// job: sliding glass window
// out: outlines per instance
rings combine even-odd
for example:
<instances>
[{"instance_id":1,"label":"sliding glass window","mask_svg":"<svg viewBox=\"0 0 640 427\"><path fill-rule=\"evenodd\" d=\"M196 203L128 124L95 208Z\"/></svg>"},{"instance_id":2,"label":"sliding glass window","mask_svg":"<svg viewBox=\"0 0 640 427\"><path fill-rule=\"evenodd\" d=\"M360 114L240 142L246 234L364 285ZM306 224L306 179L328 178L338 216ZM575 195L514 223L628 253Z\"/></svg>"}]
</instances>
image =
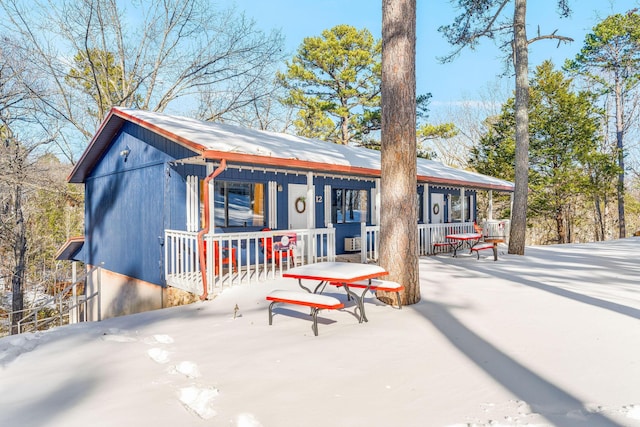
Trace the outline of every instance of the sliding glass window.
<instances>
[{"instance_id":1,"label":"sliding glass window","mask_svg":"<svg viewBox=\"0 0 640 427\"><path fill-rule=\"evenodd\" d=\"M225 181L220 181L216 180L214 185L215 191L214 201L215 217L215 225L221 227L236 227L265 226L265 201L264 184L260 183L249 183Z\"/></svg>"}]
</instances>

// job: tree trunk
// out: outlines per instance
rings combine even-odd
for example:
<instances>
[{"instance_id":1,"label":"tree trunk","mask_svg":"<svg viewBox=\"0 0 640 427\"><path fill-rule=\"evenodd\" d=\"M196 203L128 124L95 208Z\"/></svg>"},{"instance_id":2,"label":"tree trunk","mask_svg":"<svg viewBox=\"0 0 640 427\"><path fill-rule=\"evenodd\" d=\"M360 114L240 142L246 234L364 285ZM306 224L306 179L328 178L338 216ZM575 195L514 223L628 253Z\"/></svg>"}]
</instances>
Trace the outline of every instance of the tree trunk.
<instances>
[{"instance_id":1,"label":"tree trunk","mask_svg":"<svg viewBox=\"0 0 640 427\"><path fill-rule=\"evenodd\" d=\"M339 143L344 145L348 145L350 137L349 132L349 119L347 116L343 116L340 120L341 136Z\"/></svg>"},{"instance_id":2,"label":"tree trunk","mask_svg":"<svg viewBox=\"0 0 640 427\"><path fill-rule=\"evenodd\" d=\"M515 0L514 23L514 62L516 78L515 91L515 114L516 128L515 137L516 141L514 202L511 217L511 226L508 253L513 254L524 255L525 250L528 185L529 116L528 118L529 98L528 61L528 45L526 33L526 0Z\"/></svg>"},{"instance_id":3,"label":"tree trunk","mask_svg":"<svg viewBox=\"0 0 640 427\"><path fill-rule=\"evenodd\" d=\"M616 71L615 81L616 129L616 149L618 164L620 171L618 175L617 191L618 209L618 218L619 238L626 238L625 210L624 196L625 190L625 178L624 145L623 141L624 135L624 126L622 92L622 87L621 78Z\"/></svg>"},{"instance_id":4,"label":"tree trunk","mask_svg":"<svg viewBox=\"0 0 640 427\"><path fill-rule=\"evenodd\" d=\"M557 207L556 210L556 219L555 217L556 224L557 240L559 244L567 243L567 233L565 227L565 220L562 207Z\"/></svg>"},{"instance_id":5,"label":"tree trunk","mask_svg":"<svg viewBox=\"0 0 640 427\"><path fill-rule=\"evenodd\" d=\"M380 265L389 272L388 278L405 286L403 297L403 304L417 303L420 299L418 258L417 205L416 110L415 59L416 0L383 0L382 21L382 82L381 87L382 109L381 152L381 184Z\"/></svg>"},{"instance_id":6,"label":"tree trunk","mask_svg":"<svg viewBox=\"0 0 640 427\"><path fill-rule=\"evenodd\" d=\"M25 263L27 243L26 236L26 225L24 221L22 206L22 187L19 182L15 188L15 198L14 205L15 223L14 234L15 238L14 253L15 264L12 274L12 310L13 312L11 326L11 334L15 334L19 333L18 325L23 315L22 311L24 307L23 293L25 276Z\"/></svg>"},{"instance_id":7,"label":"tree trunk","mask_svg":"<svg viewBox=\"0 0 640 427\"><path fill-rule=\"evenodd\" d=\"M600 204L601 203L600 198L598 194L594 195L595 218L594 223L595 229L595 241L601 241L605 240L605 226L602 211Z\"/></svg>"}]
</instances>

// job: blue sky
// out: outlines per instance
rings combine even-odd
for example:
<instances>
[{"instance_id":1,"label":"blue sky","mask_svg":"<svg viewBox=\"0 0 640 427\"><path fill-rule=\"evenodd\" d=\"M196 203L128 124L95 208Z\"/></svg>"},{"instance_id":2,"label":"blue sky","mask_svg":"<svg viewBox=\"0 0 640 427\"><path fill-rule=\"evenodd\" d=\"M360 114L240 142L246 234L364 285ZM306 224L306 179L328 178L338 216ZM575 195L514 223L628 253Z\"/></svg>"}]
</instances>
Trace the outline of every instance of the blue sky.
<instances>
[{"instance_id":1,"label":"blue sky","mask_svg":"<svg viewBox=\"0 0 640 427\"><path fill-rule=\"evenodd\" d=\"M485 39L476 50L466 50L450 64L442 64L437 60L451 51L451 47L437 30L439 26L451 23L457 12L448 0L429 1L417 0L417 53L416 58L417 90L419 94L429 92L433 93L432 110L460 101L478 100L480 92L484 92L499 79L504 70L501 51L493 41ZM280 29L286 38L286 47L292 56L305 37L320 35L322 31L339 24L349 24L359 29L366 28L377 38L381 38L381 0L220 0L220 4L235 4L263 30ZM623 13L640 5L640 0L570 0L572 15L568 18L561 19L556 12L556 0L530 0L528 5L527 20L528 37L536 36L539 25L541 34L548 34L557 29L559 34L573 38L573 43L557 47L557 41L548 40L535 43L530 46L530 70L546 59L552 59L557 67L561 66L565 59L574 57L583 45L585 35L599 22L612 13ZM511 76L503 78L503 83L512 88L513 80Z\"/></svg>"}]
</instances>

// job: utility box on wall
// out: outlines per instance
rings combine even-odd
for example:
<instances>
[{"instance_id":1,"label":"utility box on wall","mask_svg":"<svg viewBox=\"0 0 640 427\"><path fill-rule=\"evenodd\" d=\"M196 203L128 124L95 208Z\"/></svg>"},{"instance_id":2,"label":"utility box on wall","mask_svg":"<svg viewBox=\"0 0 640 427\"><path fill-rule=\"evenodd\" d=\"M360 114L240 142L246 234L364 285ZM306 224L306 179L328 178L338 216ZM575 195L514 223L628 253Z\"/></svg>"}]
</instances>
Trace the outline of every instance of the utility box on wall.
<instances>
[{"instance_id":1,"label":"utility box on wall","mask_svg":"<svg viewBox=\"0 0 640 427\"><path fill-rule=\"evenodd\" d=\"M357 237L349 237L344 239L344 250L347 252L353 252L360 251L361 249L361 240L359 236L355 236Z\"/></svg>"}]
</instances>

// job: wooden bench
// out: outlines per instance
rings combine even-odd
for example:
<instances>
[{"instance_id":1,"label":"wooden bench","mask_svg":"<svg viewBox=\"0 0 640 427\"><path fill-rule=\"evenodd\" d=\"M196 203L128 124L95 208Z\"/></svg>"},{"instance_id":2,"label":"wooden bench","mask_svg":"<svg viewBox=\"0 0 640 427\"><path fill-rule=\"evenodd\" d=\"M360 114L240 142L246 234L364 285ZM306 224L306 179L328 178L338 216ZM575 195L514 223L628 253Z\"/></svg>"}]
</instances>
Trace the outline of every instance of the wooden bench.
<instances>
[{"instance_id":1,"label":"wooden bench","mask_svg":"<svg viewBox=\"0 0 640 427\"><path fill-rule=\"evenodd\" d=\"M400 293L405 287L396 282L378 279L371 279L371 283L369 286L369 280L365 280L349 283L347 287L352 288L365 289L361 298L362 300L367 289L372 291L376 291L395 292L396 294L398 307L401 309L402 306L401 303ZM330 285L339 287L343 287L343 283L339 282L330 282Z\"/></svg>"},{"instance_id":2,"label":"wooden bench","mask_svg":"<svg viewBox=\"0 0 640 427\"><path fill-rule=\"evenodd\" d=\"M432 251L435 255L436 251L436 248L439 247L449 247L449 249L453 248L453 243L455 242L435 242L437 243L433 243L433 246Z\"/></svg>"},{"instance_id":3,"label":"wooden bench","mask_svg":"<svg viewBox=\"0 0 640 427\"><path fill-rule=\"evenodd\" d=\"M322 309L339 309L344 307L344 304L334 297L323 295L310 293L302 291L275 290L266 295L266 300L272 301L269 307L269 325L272 325L273 313L273 308L274 304L279 303L306 306L311 308L311 315L313 319L312 329L316 337L318 335L317 316L318 311Z\"/></svg>"},{"instance_id":4,"label":"wooden bench","mask_svg":"<svg viewBox=\"0 0 640 427\"><path fill-rule=\"evenodd\" d=\"M494 250L494 256L495 254L495 243L483 242L481 242L471 247L471 251L474 252L475 250L477 257L478 261L479 259L479 251L483 250L490 249Z\"/></svg>"}]
</instances>

